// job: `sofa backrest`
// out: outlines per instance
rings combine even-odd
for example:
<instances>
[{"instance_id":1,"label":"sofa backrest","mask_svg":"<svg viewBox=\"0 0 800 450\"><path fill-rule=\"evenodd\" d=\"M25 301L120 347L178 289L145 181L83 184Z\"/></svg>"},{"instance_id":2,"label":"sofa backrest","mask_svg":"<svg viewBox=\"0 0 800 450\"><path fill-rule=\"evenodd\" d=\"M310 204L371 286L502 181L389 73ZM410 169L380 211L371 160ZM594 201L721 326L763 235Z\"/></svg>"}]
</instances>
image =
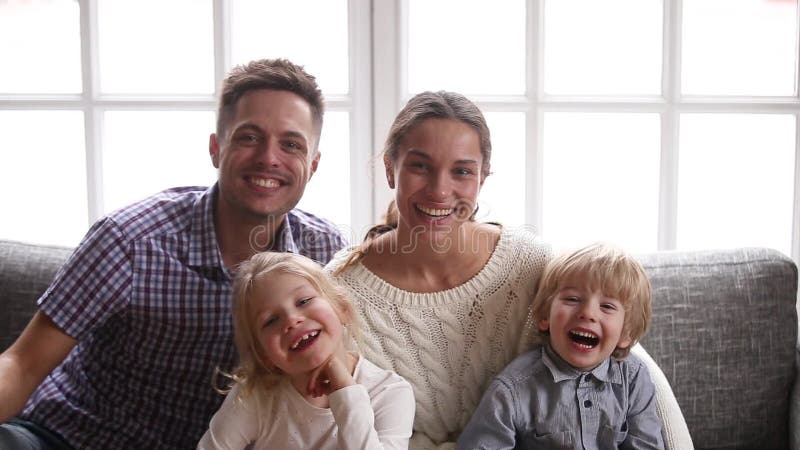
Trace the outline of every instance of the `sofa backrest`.
<instances>
[{"instance_id":1,"label":"sofa backrest","mask_svg":"<svg viewBox=\"0 0 800 450\"><path fill-rule=\"evenodd\" d=\"M0 240L0 312L0 353L10 346L19 335L35 312L37 308L36 302L52 281L55 274L73 250L62 247L34 245Z\"/></svg>"},{"instance_id":2,"label":"sofa backrest","mask_svg":"<svg viewBox=\"0 0 800 450\"><path fill-rule=\"evenodd\" d=\"M795 380L795 359L798 329L796 304L799 271L793 261L777 251L759 248L722 251L680 252L662 252L638 257L650 277L653 290L653 317L650 328L641 343L659 365L669 380L687 423L695 448L786 449L789 445L790 394Z\"/></svg>"}]
</instances>

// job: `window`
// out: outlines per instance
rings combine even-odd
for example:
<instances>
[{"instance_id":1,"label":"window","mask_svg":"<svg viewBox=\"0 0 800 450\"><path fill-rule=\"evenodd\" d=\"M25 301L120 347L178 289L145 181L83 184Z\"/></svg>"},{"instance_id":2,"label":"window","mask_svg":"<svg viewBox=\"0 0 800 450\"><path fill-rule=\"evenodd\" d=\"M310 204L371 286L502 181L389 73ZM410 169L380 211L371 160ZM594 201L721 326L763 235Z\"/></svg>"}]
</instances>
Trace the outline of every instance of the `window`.
<instances>
[{"instance_id":1,"label":"window","mask_svg":"<svg viewBox=\"0 0 800 450\"><path fill-rule=\"evenodd\" d=\"M532 226L557 247L572 246L596 240L611 240L635 252L768 245L800 260L800 231L798 139L798 0L521 0L489 3L476 0L407 0L389 5L375 3L377 17L397 17L394 31L375 36L377 47L392 54L385 65L376 65L375 92L395 100L376 103L376 134L409 97L420 90L456 89L474 99L487 114L494 143L492 176L487 179L480 203L488 217L515 226Z\"/></svg>"},{"instance_id":2,"label":"window","mask_svg":"<svg viewBox=\"0 0 800 450\"><path fill-rule=\"evenodd\" d=\"M4 168L0 188L9 193L0 202L11 219L0 225L0 238L75 245L91 222L109 211L174 184L212 184L216 175L206 155L208 135L213 131L216 87L231 66L256 58L286 56L316 74L328 102L320 168L310 183L300 206L332 219L356 242L379 217L391 198L381 164L374 164L393 117L411 95L423 90L454 89L475 100L485 113L493 139L492 172L480 196L480 219L533 228L557 246L572 246L594 240L611 240L635 252L756 245L773 247L800 261L800 97L798 93L798 0L514 0L499 2L472 0L263 0L190 0L129 2L120 0L0 0L0 56L6 69L0 73L0 131L4 137Z\"/></svg>"},{"instance_id":3,"label":"window","mask_svg":"<svg viewBox=\"0 0 800 450\"><path fill-rule=\"evenodd\" d=\"M264 57L288 57L316 75L325 95L328 112L320 146L324 161L309 185L300 207L317 212L348 228L352 222L366 227L372 213L369 181L349 183L351 168L369 153L368 139L351 135L351 130L368 130L370 117L369 42L361 35L369 29L368 2L356 0L297 1L207 0L144 1L105 0L0 0L0 58L5 64L0 78L0 130L5 139L3 174L0 185L5 216L14 218L0 225L0 238L75 246L91 224L102 215L168 187L183 185L211 185L217 176L208 156L208 136L215 128L216 88L233 65Z\"/></svg>"}]
</instances>

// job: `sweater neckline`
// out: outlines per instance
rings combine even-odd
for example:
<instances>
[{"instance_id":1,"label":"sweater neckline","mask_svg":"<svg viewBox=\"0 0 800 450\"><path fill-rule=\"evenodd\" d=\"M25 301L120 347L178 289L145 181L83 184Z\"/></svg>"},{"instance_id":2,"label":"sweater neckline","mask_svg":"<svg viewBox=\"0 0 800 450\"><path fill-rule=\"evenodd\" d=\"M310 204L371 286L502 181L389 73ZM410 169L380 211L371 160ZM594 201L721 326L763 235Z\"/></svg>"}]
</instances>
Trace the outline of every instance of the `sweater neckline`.
<instances>
[{"instance_id":1,"label":"sweater neckline","mask_svg":"<svg viewBox=\"0 0 800 450\"><path fill-rule=\"evenodd\" d=\"M500 236L486 264L471 278L462 284L445 290L433 292L415 292L407 291L393 285L376 275L359 261L353 268L350 276L363 284L391 303L411 307L427 307L443 305L452 302L462 302L468 298L474 297L484 292L490 284L495 284L500 276L504 271L504 262L512 248L512 234L505 226L500 229Z\"/></svg>"}]
</instances>

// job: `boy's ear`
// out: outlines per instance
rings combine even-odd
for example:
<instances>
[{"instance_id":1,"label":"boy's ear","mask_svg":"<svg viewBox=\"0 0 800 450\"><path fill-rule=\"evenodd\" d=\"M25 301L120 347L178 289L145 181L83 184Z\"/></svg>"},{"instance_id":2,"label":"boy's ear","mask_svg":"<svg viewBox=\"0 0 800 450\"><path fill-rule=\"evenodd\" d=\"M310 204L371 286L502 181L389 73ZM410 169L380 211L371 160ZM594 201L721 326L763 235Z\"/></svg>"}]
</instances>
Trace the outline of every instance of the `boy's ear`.
<instances>
[{"instance_id":1,"label":"boy's ear","mask_svg":"<svg viewBox=\"0 0 800 450\"><path fill-rule=\"evenodd\" d=\"M541 321L540 319L538 326L540 331L543 332L548 331L549 329L549 321L546 319L542 319Z\"/></svg>"},{"instance_id":2,"label":"boy's ear","mask_svg":"<svg viewBox=\"0 0 800 450\"><path fill-rule=\"evenodd\" d=\"M629 348L631 345L633 340L626 334L626 335L620 337L620 339L617 345L617 348Z\"/></svg>"}]
</instances>

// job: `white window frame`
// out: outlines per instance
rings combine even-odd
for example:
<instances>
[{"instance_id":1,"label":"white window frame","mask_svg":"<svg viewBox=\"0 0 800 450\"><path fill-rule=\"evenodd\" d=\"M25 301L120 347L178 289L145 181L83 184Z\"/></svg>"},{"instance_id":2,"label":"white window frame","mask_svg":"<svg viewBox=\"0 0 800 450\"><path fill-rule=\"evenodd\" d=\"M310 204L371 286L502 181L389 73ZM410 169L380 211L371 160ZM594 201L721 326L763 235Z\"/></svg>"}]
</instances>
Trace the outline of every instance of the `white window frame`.
<instances>
[{"instance_id":1,"label":"white window frame","mask_svg":"<svg viewBox=\"0 0 800 450\"><path fill-rule=\"evenodd\" d=\"M553 96L544 94L543 0L526 0L526 95L472 97L484 112L509 111L526 113L526 189L524 200L526 222L542 231L543 162L543 115L548 112L601 112L656 113L662 117L657 250L673 250L677 248L677 197L679 116L683 113L737 113L794 114L796 124L793 219L792 226L791 257L800 265L800 152L800 106L799 65L795 78L794 96L788 97L680 96L681 24L682 0L663 0L663 34L662 95L618 98L574 96ZM373 59L375 63L374 93L375 126L374 147L380 150L393 117L413 93L408 92L408 0L393 2L375 1L373 25L383 31L375 34ZM382 167L376 167L374 188L376 209L372 219L377 220L391 197L386 185Z\"/></svg>"},{"instance_id":2,"label":"white window frame","mask_svg":"<svg viewBox=\"0 0 800 450\"><path fill-rule=\"evenodd\" d=\"M217 90L231 65L230 0L213 0L215 93L205 95L124 95L102 94L99 89L98 0L79 0L80 12L81 62L83 91L79 94L16 94L0 95L0 109L13 110L69 110L80 111L84 114L86 167L86 183L88 206L87 228L103 215L103 116L106 111L120 109L132 111L162 110L177 111L216 111ZM351 222L353 229L359 231L370 224L374 207L370 180L360 175L366 172L362 162L370 160L372 110L371 63L371 0L348 0L348 43L350 79L348 95L325 95L327 111L347 111L350 116L350 147L352 180L350 186ZM203 158L201 151L196 157Z\"/></svg>"}]
</instances>

